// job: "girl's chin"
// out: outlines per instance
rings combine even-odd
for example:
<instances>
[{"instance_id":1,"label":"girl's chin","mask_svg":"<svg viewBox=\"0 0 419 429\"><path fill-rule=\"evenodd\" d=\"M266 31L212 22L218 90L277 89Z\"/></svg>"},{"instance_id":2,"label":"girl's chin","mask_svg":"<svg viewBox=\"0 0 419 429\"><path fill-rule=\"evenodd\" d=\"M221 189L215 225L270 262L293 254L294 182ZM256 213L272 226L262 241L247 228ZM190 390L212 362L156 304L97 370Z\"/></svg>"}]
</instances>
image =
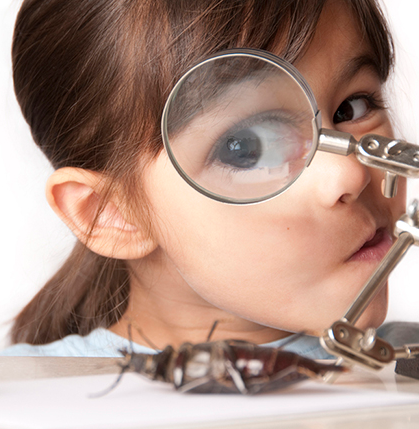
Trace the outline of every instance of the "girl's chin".
<instances>
[{"instance_id":1,"label":"girl's chin","mask_svg":"<svg viewBox=\"0 0 419 429\"><path fill-rule=\"evenodd\" d=\"M378 328L385 320L387 314L388 304L388 296L387 285L383 287L383 288L369 305L356 323L355 325L359 328L364 330L368 328Z\"/></svg>"},{"instance_id":2,"label":"girl's chin","mask_svg":"<svg viewBox=\"0 0 419 429\"><path fill-rule=\"evenodd\" d=\"M363 330L365 330L369 328L377 328L384 323L386 315L386 311L385 313L384 311L382 315L376 314L369 317L368 316L364 319L361 318L355 325L359 328Z\"/></svg>"}]
</instances>

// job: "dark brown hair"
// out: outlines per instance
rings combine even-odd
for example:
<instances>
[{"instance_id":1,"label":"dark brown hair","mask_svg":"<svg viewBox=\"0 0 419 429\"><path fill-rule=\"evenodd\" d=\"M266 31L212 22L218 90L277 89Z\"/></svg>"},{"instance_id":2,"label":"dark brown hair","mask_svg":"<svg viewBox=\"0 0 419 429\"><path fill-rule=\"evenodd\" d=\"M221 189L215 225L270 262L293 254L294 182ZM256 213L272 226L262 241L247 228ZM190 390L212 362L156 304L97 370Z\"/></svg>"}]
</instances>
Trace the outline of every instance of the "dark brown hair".
<instances>
[{"instance_id":1,"label":"dark brown hair","mask_svg":"<svg viewBox=\"0 0 419 429\"><path fill-rule=\"evenodd\" d=\"M70 166L101 172L115 184L123 185L126 195L136 195L141 185L141 160L153 159L161 150L160 119L165 101L171 89L184 72L201 59L216 52L233 47L250 47L273 51L292 62L304 53L314 33L325 0L33 0L25 0L17 18L12 52L15 92L34 139L55 168ZM71 255L62 267L17 317L12 332L12 341L44 344L73 333L85 335L98 326L108 327L117 321L126 309L130 291L130 275L126 261L104 258L92 252L78 242ZM374 0L345 0L358 18L360 27L385 81L392 64L392 45L385 21ZM136 204L147 223L146 198Z\"/></svg>"}]
</instances>

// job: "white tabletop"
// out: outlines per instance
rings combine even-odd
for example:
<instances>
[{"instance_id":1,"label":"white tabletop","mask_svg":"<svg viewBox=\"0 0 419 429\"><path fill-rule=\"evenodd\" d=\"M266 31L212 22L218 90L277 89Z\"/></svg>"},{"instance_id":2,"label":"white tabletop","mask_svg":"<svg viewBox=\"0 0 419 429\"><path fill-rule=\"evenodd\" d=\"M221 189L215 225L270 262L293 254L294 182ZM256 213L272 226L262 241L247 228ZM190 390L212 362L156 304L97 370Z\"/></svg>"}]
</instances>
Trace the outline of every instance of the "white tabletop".
<instances>
[{"instance_id":1,"label":"white tabletop","mask_svg":"<svg viewBox=\"0 0 419 429\"><path fill-rule=\"evenodd\" d=\"M412 394L413 403L404 403L400 401L390 402L383 406L370 406L348 409L340 409L315 412L310 411L303 414L291 413L284 415L263 415L242 419L239 415L235 418L223 419L201 423L166 424L137 426L142 427L177 428L181 427L230 428L271 428L275 427L295 429L328 429L332 428L347 429L353 428L384 429L419 427L419 380L412 379L395 374L391 365L378 372L370 372L358 367L340 377L332 386L343 391L354 389L355 392L361 392L365 398L387 395L394 399L408 397ZM118 359L100 358L14 357L0 357L0 408L2 385L7 393L10 387L18 386L16 391L23 386L24 380L32 380L51 379L44 382L54 382L59 377L64 377L63 382L92 379L89 377L76 377L98 374L115 374L119 372ZM324 392L310 384L301 397L313 401L322 397ZM150 395L154 394L161 386L155 387L154 382L148 382L141 387L150 391ZM211 405L210 396L189 394L189 398L198 396ZM175 400L185 394L174 392L167 390ZM300 401L298 389L294 394L294 401ZM280 394L274 397L275 402L285 397ZM224 401L231 401L231 395L226 395ZM125 390L133 389L127 384ZM2 425L0 415L0 428L7 427ZM135 384L141 379L134 378ZM104 381L114 380L114 376ZM30 427L25 425L12 427ZM265 399L272 401L272 396ZM121 389L122 395L127 394ZM45 384L40 386L47 386L53 386Z\"/></svg>"}]
</instances>

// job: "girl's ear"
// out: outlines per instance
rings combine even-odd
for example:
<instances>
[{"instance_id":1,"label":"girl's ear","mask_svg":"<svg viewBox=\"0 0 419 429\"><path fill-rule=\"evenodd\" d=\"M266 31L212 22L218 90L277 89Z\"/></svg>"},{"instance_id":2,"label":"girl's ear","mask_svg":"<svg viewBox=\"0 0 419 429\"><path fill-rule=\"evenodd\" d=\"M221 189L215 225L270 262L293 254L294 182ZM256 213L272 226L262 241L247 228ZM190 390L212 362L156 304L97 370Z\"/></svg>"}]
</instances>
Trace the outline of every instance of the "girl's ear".
<instances>
[{"instance_id":1,"label":"girl's ear","mask_svg":"<svg viewBox=\"0 0 419 429\"><path fill-rule=\"evenodd\" d=\"M58 216L62 219L78 238L82 242L92 251L103 256L119 259L136 259L141 258L152 252L158 245L152 237L146 224L139 221L131 223L127 220L128 212L114 194L106 204L101 206L101 197L106 185L106 181L100 173L72 167L66 167L57 170L51 175L47 183L46 192L48 203Z\"/></svg>"}]
</instances>

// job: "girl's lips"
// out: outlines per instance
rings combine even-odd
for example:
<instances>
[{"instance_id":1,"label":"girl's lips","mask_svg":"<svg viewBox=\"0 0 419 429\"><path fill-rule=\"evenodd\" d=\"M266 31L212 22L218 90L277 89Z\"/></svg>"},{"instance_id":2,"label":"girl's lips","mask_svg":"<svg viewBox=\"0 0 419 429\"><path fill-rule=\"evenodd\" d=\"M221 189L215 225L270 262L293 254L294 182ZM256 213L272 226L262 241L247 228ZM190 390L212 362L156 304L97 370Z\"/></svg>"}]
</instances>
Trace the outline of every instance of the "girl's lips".
<instances>
[{"instance_id":1,"label":"girl's lips","mask_svg":"<svg viewBox=\"0 0 419 429\"><path fill-rule=\"evenodd\" d=\"M366 262L381 261L384 257L393 244L393 240L391 235L385 229L381 228L376 231L376 232L373 238L365 243L361 248L350 257L349 261L364 261Z\"/></svg>"}]
</instances>

